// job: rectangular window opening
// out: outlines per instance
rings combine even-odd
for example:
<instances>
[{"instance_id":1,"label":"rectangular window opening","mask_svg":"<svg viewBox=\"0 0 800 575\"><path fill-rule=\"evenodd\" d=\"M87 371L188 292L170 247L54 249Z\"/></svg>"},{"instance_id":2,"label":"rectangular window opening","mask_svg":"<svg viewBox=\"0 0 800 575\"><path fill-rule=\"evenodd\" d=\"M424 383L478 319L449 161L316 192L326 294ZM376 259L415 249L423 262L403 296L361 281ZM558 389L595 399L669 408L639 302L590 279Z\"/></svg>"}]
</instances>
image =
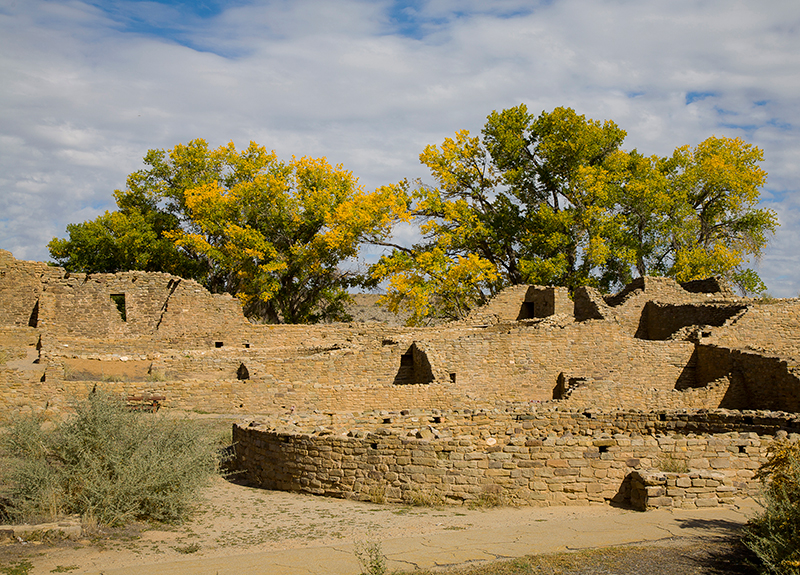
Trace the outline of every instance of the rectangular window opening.
<instances>
[{"instance_id":1,"label":"rectangular window opening","mask_svg":"<svg viewBox=\"0 0 800 575\"><path fill-rule=\"evenodd\" d=\"M218 341L214 343L215 348L222 348L224 344L222 341Z\"/></svg>"},{"instance_id":2,"label":"rectangular window opening","mask_svg":"<svg viewBox=\"0 0 800 575\"><path fill-rule=\"evenodd\" d=\"M125 294L110 294L110 297L116 306L120 315L122 321L127 322L126 301Z\"/></svg>"}]
</instances>

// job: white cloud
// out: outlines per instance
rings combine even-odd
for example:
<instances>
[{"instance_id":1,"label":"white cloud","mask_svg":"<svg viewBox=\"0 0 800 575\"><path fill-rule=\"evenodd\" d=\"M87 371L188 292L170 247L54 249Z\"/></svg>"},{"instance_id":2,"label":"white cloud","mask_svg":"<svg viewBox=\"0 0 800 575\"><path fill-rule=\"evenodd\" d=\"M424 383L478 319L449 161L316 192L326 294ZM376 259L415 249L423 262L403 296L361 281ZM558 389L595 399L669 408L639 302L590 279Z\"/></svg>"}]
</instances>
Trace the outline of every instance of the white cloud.
<instances>
[{"instance_id":1,"label":"white cloud","mask_svg":"<svg viewBox=\"0 0 800 575\"><path fill-rule=\"evenodd\" d=\"M350 168L369 187L426 174L416 158L426 144L437 143L462 127L478 132L488 112L525 102L534 113L565 104L594 119L612 119L628 131L627 147L664 155L683 144L694 145L711 135L741 136L765 149L769 200L780 199L782 225L760 266L773 295L797 295L800 273L795 247L799 228L797 206L790 203L799 174L796 159L800 150L800 19L795 0L770 2L768 8L743 1L556 0L552 2L434 0L398 12L391 1L314 0L241 3L207 19L158 4L116 2L107 10L76 0L0 0L0 246L26 258L47 259L45 243L68 223L82 221L114 206L110 192L125 185L125 175L140 167L145 152L204 136L213 147L232 140L241 148L252 139L282 155L323 155ZM142 30L166 30L166 39ZM687 103L690 92L703 96Z\"/></svg>"}]
</instances>

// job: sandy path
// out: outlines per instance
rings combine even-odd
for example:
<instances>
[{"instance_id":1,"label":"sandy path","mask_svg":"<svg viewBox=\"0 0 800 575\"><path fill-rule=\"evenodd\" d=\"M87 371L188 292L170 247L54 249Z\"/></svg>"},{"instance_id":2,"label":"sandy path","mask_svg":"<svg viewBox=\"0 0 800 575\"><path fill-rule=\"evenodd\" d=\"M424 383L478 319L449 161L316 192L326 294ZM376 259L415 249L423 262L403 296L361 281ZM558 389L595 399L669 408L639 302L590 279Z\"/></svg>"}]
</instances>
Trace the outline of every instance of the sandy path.
<instances>
[{"instance_id":1,"label":"sandy path","mask_svg":"<svg viewBox=\"0 0 800 575\"><path fill-rule=\"evenodd\" d=\"M381 505L250 488L229 483L216 477L212 484L203 491L198 511L190 522L167 530L146 530L134 537L79 541L78 545L53 548L39 547L40 553L29 557L34 566L31 575L55 572L96 573L133 568L133 572L157 572L155 566L190 560L205 560L213 563L215 559L305 548L335 547L350 550L353 542L387 542L411 538L451 540L462 535L467 541L474 533L490 531L509 534L521 529L556 530L564 540L551 542L549 549L581 548L581 540L586 539L586 530L593 531L595 525L604 525L612 531L635 520L650 524L657 518L652 512L645 514L603 506L577 507L468 509L460 507L428 508ZM631 536L623 536L623 542L671 536L669 531L658 528L645 538L643 529L633 529ZM11 549L0 550L3 564L9 564L8 553ZM34 551L35 544L31 543L28 551Z\"/></svg>"}]
</instances>

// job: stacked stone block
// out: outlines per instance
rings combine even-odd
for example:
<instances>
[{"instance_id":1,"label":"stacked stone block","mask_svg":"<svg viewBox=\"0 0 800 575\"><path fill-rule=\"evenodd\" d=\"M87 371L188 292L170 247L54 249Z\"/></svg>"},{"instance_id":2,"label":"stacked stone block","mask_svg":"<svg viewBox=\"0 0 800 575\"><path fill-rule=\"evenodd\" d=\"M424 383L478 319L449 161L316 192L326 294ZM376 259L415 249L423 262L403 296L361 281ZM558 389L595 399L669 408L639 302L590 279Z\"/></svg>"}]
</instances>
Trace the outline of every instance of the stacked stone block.
<instances>
[{"instance_id":1,"label":"stacked stone block","mask_svg":"<svg viewBox=\"0 0 800 575\"><path fill-rule=\"evenodd\" d=\"M790 440L797 440L800 422L795 415L768 413L745 415L723 412L699 415L662 413L654 417L621 412L595 420L580 413L479 411L470 413L443 412L370 415L350 420L285 420L235 426L236 464L251 482L270 488L368 500L377 492L394 502L408 501L421 492L451 503L468 503L486 493L500 491L508 502L550 505L600 503L605 501L628 502L642 509L657 506L710 506L728 502L732 496L752 495L758 488L754 472L764 462L773 438L791 432ZM689 471L680 474L655 471L664 462L684 464ZM738 427L757 431L723 431Z\"/></svg>"}]
</instances>

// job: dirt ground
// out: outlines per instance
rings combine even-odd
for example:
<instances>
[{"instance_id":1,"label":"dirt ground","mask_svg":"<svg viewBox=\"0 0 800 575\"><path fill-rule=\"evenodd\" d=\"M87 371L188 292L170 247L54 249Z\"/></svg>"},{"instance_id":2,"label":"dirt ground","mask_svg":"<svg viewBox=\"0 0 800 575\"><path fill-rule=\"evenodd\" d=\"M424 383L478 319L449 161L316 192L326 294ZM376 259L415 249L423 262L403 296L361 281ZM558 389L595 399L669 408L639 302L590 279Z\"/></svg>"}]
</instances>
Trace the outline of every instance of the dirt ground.
<instances>
[{"instance_id":1,"label":"dirt ground","mask_svg":"<svg viewBox=\"0 0 800 575\"><path fill-rule=\"evenodd\" d=\"M117 568L173 562L188 558L216 558L290 549L320 547L356 542L378 542L413 536L434 536L487 528L502 531L524 523L552 524L560 527L594 516L600 521L625 512L604 506L583 507L470 509L459 507L432 508L382 505L257 489L235 484L218 477L199 495L197 512L188 523L170 528L141 525L114 532L100 533L74 541L51 542L19 541L0 545L0 573L28 574L100 572ZM553 565L568 565L561 559L548 559L547 573L633 573L640 569L634 565L651 565L643 572L676 575L692 573L726 573L733 569L717 570L713 565L736 564L736 554L741 552L731 540L717 537L700 540L670 537L665 534L664 539L640 547L631 546L624 558L614 554L609 561L618 568L599 567L596 560L607 561L602 553L592 561L580 560L581 569L556 570ZM661 572L653 565L665 567ZM564 550L572 548L565 543Z\"/></svg>"}]
</instances>

